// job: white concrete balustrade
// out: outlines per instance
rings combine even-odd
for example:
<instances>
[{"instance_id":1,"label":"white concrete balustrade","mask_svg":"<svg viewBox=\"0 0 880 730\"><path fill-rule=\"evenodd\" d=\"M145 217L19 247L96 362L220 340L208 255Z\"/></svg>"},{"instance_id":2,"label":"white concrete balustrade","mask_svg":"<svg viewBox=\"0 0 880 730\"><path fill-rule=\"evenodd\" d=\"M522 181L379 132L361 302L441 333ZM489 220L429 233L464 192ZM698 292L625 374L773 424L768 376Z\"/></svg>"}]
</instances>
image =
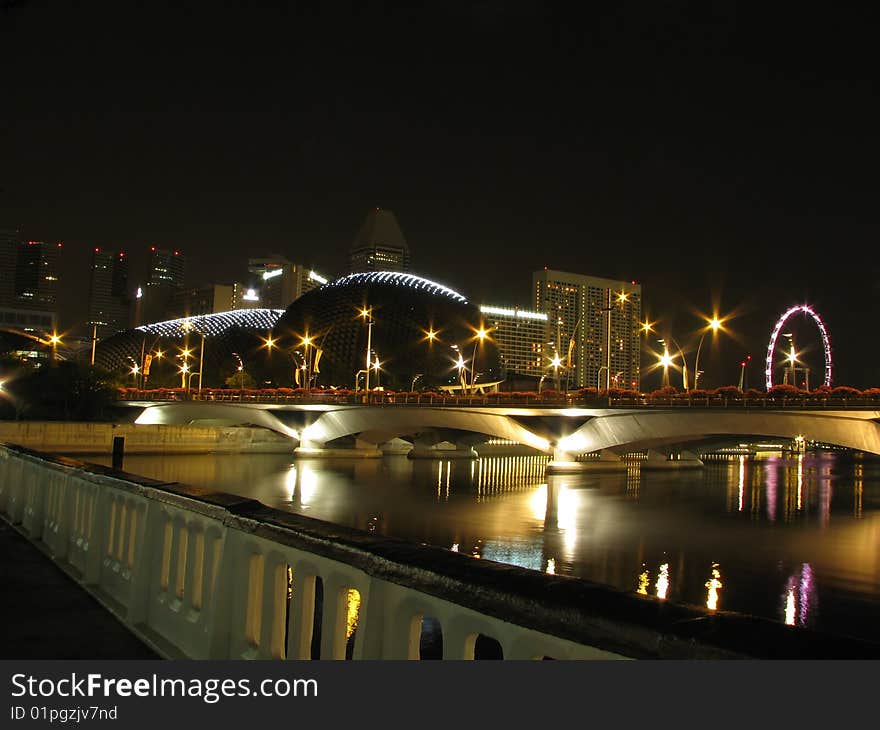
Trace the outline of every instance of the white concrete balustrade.
<instances>
[{"instance_id":1,"label":"white concrete balustrade","mask_svg":"<svg viewBox=\"0 0 880 730\"><path fill-rule=\"evenodd\" d=\"M270 509L253 501L176 484L170 485L9 445L0 445L0 513L165 658L344 659L419 659L423 620L441 628L443 659L472 659L480 636L493 639L505 659L571 659L649 656L662 644L663 631L650 623L660 612L667 623L700 618L696 610L665 606L628 594L613 594L602 618L594 603L606 600L593 584L491 563L437 548L420 547ZM635 614L649 617L640 626Z\"/></svg>"}]
</instances>

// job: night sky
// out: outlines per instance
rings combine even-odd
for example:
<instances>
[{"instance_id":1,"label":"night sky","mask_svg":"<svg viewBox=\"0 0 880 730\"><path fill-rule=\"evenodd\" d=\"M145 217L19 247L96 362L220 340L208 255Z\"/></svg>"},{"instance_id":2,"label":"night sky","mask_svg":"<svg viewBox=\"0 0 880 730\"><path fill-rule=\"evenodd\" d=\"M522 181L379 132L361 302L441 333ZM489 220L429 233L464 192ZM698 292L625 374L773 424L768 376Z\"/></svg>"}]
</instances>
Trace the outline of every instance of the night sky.
<instances>
[{"instance_id":1,"label":"night sky","mask_svg":"<svg viewBox=\"0 0 880 730\"><path fill-rule=\"evenodd\" d=\"M531 271L545 267L641 282L647 316L688 350L696 346L702 313L737 314L713 347L708 337L700 360L706 387L737 383L742 356L753 355L749 384L757 386L771 328L781 312L796 304L811 303L828 325L835 359L834 384L879 386L877 336L871 331L878 293L878 73L877 18L831 5L821 7L717 2L600 3L586 10L568 2L422 2L404 10L379 2L292 3L287 10L248 3L70 2L0 1L0 202L1 224L18 226L28 239L65 241L63 325L84 319L90 248L123 247L143 267L149 244L178 248L189 257L189 283L240 280L248 257L278 251L327 275L344 273L346 253L368 209L377 206L393 210L409 243L415 272L457 289L473 301L530 307ZM803 318L792 326L816 384L822 379L818 330Z\"/></svg>"}]
</instances>

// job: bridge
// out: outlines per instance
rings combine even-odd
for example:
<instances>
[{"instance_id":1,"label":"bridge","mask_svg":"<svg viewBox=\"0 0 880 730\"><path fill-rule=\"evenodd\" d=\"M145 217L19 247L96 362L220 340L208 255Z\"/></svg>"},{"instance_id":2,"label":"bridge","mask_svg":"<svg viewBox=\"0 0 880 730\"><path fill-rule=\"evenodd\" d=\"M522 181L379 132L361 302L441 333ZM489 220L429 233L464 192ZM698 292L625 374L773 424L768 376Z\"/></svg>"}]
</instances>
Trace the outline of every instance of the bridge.
<instances>
[{"instance_id":1,"label":"bridge","mask_svg":"<svg viewBox=\"0 0 880 730\"><path fill-rule=\"evenodd\" d=\"M412 444L410 458L475 458L474 445L492 438L512 442L552 456L548 471L621 468L620 455L636 451L648 452L650 465L675 467L700 466L698 453L747 439L806 439L880 455L880 404L819 404L802 401L783 403L765 402L759 407L735 404L648 402L585 407L566 402L558 403L509 404L474 397L465 399L414 400L405 398L369 403L312 398L292 402L275 399L266 402L196 399L178 401L129 400L124 405L141 410L134 423L147 424L251 425L269 429L289 437L298 456L381 456L383 446L398 438Z\"/></svg>"}]
</instances>

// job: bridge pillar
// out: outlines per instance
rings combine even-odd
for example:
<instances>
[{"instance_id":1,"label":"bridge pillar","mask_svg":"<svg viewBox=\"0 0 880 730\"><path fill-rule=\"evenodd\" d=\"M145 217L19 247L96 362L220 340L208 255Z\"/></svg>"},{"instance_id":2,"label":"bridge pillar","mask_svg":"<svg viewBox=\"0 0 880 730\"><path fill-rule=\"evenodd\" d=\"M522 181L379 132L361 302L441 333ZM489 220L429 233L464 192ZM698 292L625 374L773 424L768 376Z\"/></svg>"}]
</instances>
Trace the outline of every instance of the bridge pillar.
<instances>
[{"instance_id":1,"label":"bridge pillar","mask_svg":"<svg viewBox=\"0 0 880 730\"><path fill-rule=\"evenodd\" d=\"M376 444L356 439L354 447L328 447L322 443L304 439L294 451L294 456L300 458L377 458L383 456Z\"/></svg>"},{"instance_id":2,"label":"bridge pillar","mask_svg":"<svg viewBox=\"0 0 880 730\"><path fill-rule=\"evenodd\" d=\"M599 453L599 457L577 462L574 455L555 447L552 460L547 464L546 474L553 474L583 472L609 472L626 471L626 465L617 454L606 448Z\"/></svg>"},{"instance_id":3,"label":"bridge pillar","mask_svg":"<svg viewBox=\"0 0 880 730\"><path fill-rule=\"evenodd\" d=\"M684 451L670 455L653 450L649 450L647 458L641 465L641 470L675 470L698 469L704 466L703 462L694 452Z\"/></svg>"},{"instance_id":4,"label":"bridge pillar","mask_svg":"<svg viewBox=\"0 0 880 730\"><path fill-rule=\"evenodd\" d=\"M408 458L415 459L477 459L479 456L471 444L459 442L453 443L446 441L433 444L426 444L417 440L408 454Z\"/></svg>"}]
</instances>

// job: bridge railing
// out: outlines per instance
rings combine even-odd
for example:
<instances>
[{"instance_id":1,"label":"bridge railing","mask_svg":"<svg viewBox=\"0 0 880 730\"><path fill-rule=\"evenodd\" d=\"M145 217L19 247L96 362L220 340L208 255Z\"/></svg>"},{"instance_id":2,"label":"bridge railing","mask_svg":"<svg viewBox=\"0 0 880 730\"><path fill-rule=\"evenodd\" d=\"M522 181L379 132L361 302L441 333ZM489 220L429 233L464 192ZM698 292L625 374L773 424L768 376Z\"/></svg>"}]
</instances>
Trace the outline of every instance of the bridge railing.
<instances>
[{"instance_id":1,"label":"bridge railing","mask_svg":"<svg viewBox=\"0 0 880 730\"><path fill-rule=\"evenodd\" d=\"M581 658L880 656L878 647L807 632L794 633L784 624L674 604L573 579L475 559L448 550L406 543L271 509L255 501L152 480L61 457L53 457L16 446L0 445L0 513L164 656L171 658L324 659L416 659L428 656L429 647L441 647L436 658L477 659L486 648L501 658Z\"/></svg>"},{"instance_id":2,"label":"bridge railing","mask_svg":"<svg viewBox=\"0 0 880 730\"><path fill-rule=\"evenodd\" d=\"M368 396L324 389L320 390L284 393L276 390L243 392L232 390L204 390L200 393L181 389L140 390L132 388L120 389L119 399L123 401L150 402L207 402L292 405L299 404L408 406L451 407L471 406L494 407L512 407L656 408L766 409L880 409L880 395L841 396L825 395L768 395L764 396L732 395L696 395L685 393L671 395L621 394L586 397L575 394L501 393L466 395L448 395L429 392L415 393L372 392Z\"/></svg>"}]
</instances>

